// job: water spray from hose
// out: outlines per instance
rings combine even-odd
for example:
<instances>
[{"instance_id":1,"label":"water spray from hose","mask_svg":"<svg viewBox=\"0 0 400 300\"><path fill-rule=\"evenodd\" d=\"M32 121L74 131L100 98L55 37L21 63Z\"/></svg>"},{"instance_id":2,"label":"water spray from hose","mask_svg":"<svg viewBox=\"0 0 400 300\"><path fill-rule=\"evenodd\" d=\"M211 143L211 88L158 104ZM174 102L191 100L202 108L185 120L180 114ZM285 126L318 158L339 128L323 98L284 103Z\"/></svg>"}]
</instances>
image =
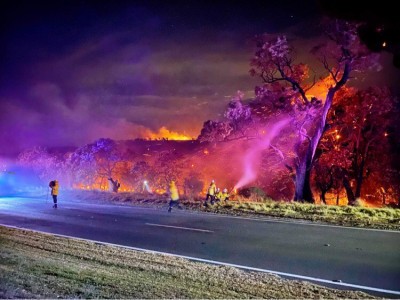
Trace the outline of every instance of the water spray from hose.
<instances>
[{"instance_id":1,"label":"water spray from hose","mask_svg":"<svg viewBox=\"0 0 400 300\"><path fill-rule=\"evenodd\" d=\"M144 189L149 193L151 194L153 193L149 185L147 180L144 180L143 185Z\"/></svg>"},{"instance_id":2,"label":"water spray from hose","mask_svg":"<svg viewBox=\"0 0 400 300\"><path fill-rule=\"evenodd\" d=\"M267 132L266 136L260 141L256 143L245 153L243 161L243 175L239 180L234 187L234 191L248 184L253 181L257 178L257 164L261 159L261 155L262 151L270 147L271 142L290 121L290 119L286 118L275 123Z\"/></svg>"}]
</instances>

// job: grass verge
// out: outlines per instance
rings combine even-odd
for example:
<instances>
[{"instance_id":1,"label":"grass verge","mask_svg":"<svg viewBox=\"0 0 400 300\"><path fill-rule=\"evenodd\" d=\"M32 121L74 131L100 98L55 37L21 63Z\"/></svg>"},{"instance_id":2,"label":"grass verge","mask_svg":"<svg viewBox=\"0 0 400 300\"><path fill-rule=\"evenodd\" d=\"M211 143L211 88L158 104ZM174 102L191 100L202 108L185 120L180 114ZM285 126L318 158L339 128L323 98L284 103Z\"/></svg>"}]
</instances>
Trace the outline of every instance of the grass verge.
<instances>
[{"instance_id":1,"label":"grass verge","mask_svg":"<svg viewBox=\"0 0 400 300\"><path fill-rule=\"evenodd\" d=\"M400 209L386 208L375 208L351 206L344 206L322 205L288 202L278 202L270 200L260 202L237 202L219 203L209 208L212 211L216 211L225 213L244 214L250 215L267 216L306 220L316 222L322 222L337 225L354 227L358 227L393 230L400 230Z\"/></svg>"},{"instance_id":2,"label":"grass verge","mask_svg":"<svg viewBox=\"0 0 400 300\"><path fill-rule=\"evenodd\" d=\"M368 299L375 297L363 292L331 289L306 282L283 279L275 275L253 272L246 272L232 267L216 266L194 262L181 258L130 250L125 248L99 244L85 241L54 236L30 231L0 227L0 298L131 298L153 299L157 298L216 299L237 298L306 299Z\"/></svg>"}]
</instances>

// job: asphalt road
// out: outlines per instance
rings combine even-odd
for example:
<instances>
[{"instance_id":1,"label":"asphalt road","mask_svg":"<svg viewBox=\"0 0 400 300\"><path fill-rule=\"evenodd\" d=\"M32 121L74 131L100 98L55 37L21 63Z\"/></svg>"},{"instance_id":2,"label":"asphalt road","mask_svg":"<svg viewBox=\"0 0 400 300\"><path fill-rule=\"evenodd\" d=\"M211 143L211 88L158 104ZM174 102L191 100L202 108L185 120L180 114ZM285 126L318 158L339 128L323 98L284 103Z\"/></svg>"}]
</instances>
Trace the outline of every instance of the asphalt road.
<instances>
[{"instance_id":1,"label":"asphalt road","mask_svg":"<svg viewBox=\"0 0 400 300\"><path fill-rule=\"evenodd\" d=\"M290 222L232 217L174 209L171 214L164 209L111 205L90 204L75 201L61 202L58 209L53 209L51 203L42 198L15 198L0 198L0 224L7 225L116 244L187 256L196 258L245 266L283 273L284 277L302 279L302 276L314 278L320 284L342 288L361 289L369 293L399 298L400 293L400 232L362 229L318 225L306 222Z\"/></svg>"}]
</instances>

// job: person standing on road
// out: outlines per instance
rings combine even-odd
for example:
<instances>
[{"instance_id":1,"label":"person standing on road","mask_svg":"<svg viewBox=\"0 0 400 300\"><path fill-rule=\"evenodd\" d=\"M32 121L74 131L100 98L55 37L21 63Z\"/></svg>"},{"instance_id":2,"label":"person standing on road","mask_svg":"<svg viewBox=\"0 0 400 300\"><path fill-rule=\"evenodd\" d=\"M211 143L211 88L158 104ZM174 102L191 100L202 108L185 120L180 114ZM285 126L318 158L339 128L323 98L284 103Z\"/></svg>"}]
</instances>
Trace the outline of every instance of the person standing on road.
<instances>
[{"instance_id":1,"label":"person standing on road","mask_svg":"<svg viewBox=\"0 0 400 300\"><path fill-rule=\"evenodd\" d=\"M173 206L177 206L179 209L183 209L182 208L179 203L179 194L175 181L171 181L169 184L169 187L168 191L170 199L169 205L168 212L171 212Z\"/></svg>"},{"instance_id":2,"label":"person standing on road","mask_svg":"<svg viewBox=\"0 0 400 300\"><path fill-rule=\"evenodd\" d=\"M49 186L51 189L51 193L53 200L53 208L57 208L57 198L59 190L59 185L58 180L52 180L54 181L50 181Z\"/></svg>"}]
</instances>

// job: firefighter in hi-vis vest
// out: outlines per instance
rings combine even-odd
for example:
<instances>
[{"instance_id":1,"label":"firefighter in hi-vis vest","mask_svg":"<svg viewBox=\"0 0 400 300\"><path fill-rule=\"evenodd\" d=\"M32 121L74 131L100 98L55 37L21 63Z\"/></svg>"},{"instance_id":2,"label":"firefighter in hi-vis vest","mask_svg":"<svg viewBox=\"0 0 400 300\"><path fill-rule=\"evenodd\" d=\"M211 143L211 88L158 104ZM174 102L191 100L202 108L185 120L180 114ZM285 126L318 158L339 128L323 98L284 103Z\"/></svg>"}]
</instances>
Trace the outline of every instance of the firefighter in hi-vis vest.
<instances>
[{"instance_id":1,"label":"firefighter in hi-vis vest","mask_svg":"<svg viewBox=\"0 0 400 300\"><path fill-rule=\"evenodd\" d=\"M213 204L214 204L216 192L216 185L214 180L212 180L209 187L208 188L206 198L204 204L204 206L207 206L208 204L207 202L210 198L210 203Z\"/></svg>"},{"instance_id":2,"label":"firefighter in hi-vis vest","mask_svg":"<svg viewBox=\"0 0 400 300\"><path fill-rule=\"evenodd\" d=\"M51 193L53 200L53 208L57 208L57 198L59 190L59 185L58 180L52 180L54 181L50 181L49 186L51 189Z\"/></svg>"},{"instance_id":3,"label":"firefighter in hi-vis vest","mask_svg":"<svg viewBox=\"0 0 400 300\"><path fill-rule=\"evenodd\" d=\"M230 195L227 188L224 188L224 189L221 196L221 200L225 202L229 201Z\"/></svg>"},{"instance_id":4,"label":"firefighter in hi-vis vest","mask_svg":"<svg viewBox=\"0 0 400 300\"><path fill-rule=\"evenodd\" d=\"M173 206L177 206L180 209L182 209L181 205L179 203L179 194L178 189L175 183L175 181L171 181L169 184L168 192L170 199L169 205L168 212L171 212Z\"/></svg>"},{"instance_id":5,"label":"firefighter in hi-vis vest","mask_svg":"<svg viewBox=\"0 0 400 300\"><path fill-rule=\"evenodd\" d=\"M215 202L220 202L220 201L222 197L222 192L219 187L218 189L217 187L215 197Z\"/></svg>"}]
</instances>

